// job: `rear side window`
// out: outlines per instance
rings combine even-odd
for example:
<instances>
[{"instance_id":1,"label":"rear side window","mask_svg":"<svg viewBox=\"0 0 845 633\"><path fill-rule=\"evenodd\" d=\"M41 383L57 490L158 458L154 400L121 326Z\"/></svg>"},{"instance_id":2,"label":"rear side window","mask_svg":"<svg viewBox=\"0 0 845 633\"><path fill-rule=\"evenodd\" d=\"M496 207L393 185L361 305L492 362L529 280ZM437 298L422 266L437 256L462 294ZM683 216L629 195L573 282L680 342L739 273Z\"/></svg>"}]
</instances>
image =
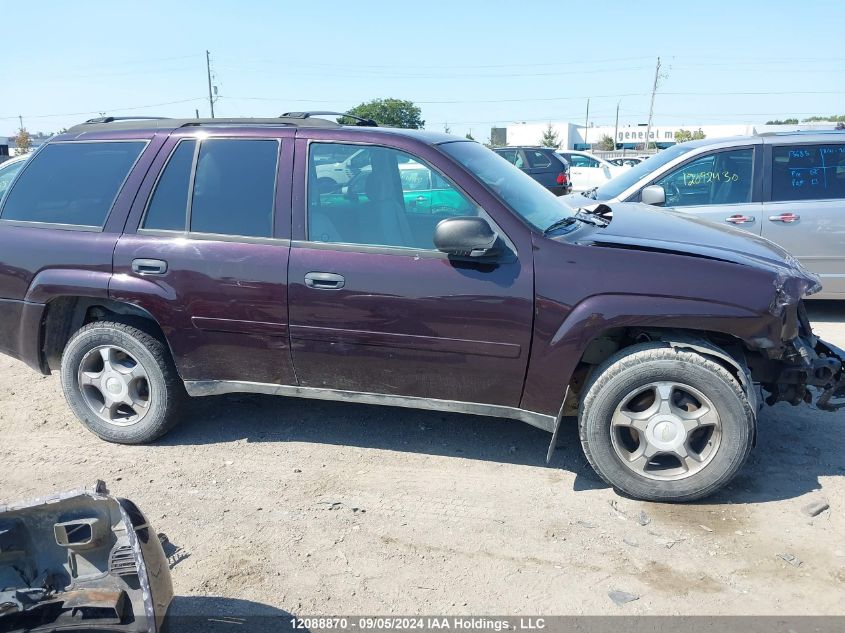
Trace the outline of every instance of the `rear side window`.
<instances>
[{"instance_id":1,"label":"rear side window","mask_svg":"<svg viewBox=\"0 0 845 633\"><path fill-rule=\"evenodd\" d=\"M196 145L196 141L191 140L180 142L170 158L157 184L146 213L143 227L149 229L185 231L188 205L190 177Z\"/></svg>"},{"instance_id":2,"label":"rear side window","mask_svg":"<svg viewBox=\"0 0 845 633\"><path fill-rule=\"evenodd\" d=\"M594 168L599 167L599 163L595 159L585 156L577 154L573 154L568 156L569 162L572 167L587 167Z\"/></svg>"},{"instance_id":3,"label":"rear side window","mask_svg":"<svg viewBox=\"0 0 845 633\"><path fill-rule=\"evenodd\" d=\"M0 219L102 228L122 185L147 143L141 141L121 141L117 142L74 142L49 144L27 161L26 167L9 192L0 215Z\"/></svg>"},{"instance_id":4,"label":"rear side window","mask_svg":"<svg viewBox=\"0 0 845 633\"><path fill-rule=\"evenodd\" d=\"M526 153L530 168L544 168L552 166L552 161L546 153L536 150L528 150Z\"/></svg>"},{"instance_id":5,"label":"rear side window","mask_svg":"<svg viewBox=\"0 0 845 633\"><path fill-rule=\"evenodd\" d=\"M845 199L845 145L839 145L813 145L773 146L772 184L772 201L781 201L825 199Z\"/></svg>"},{"instance_id":6,"label":"rear side window","mask_svg":"<svg viewBox=\"0 0 845 633\"><path fill-rule=\"evenodd\" d=\"M279 142L272 140L251 140L214 139L202 141L196 170L191 211L190 231L243 236L272 237L275 183Z\"/></svg>"},{"instance_id":7,"label":"rear side window","mask_svg":"<svg viewBox=\"0 0 845 633\"><path fill-rule=\"evenodd\" d=\"M251 237L271 237L273 232L273 216L279 143L275 140L227 139L208 139L200 143L191 193L191 175L198 141L183 141L176 147L163 171L150 200L142 227L146 229L185 231L187 221L192 232Z\"/></svg>"}]
</instances>

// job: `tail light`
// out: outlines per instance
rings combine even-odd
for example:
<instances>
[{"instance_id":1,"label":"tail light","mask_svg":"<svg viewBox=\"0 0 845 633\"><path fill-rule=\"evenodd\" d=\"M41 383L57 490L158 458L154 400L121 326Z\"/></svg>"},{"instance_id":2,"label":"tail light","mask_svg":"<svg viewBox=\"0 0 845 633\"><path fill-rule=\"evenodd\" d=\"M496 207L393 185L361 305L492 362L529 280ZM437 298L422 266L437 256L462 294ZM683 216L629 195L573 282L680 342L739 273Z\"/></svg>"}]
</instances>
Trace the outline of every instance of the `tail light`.
<instances>
[{"instance_id":1,"label":"tail light","mask_svg":"<svg viewBox=\"0 0 845 633\"><path fill-rule=\"evenodd\" d=\"M563 185L567 184L568 180L567 176L565 172L561 172L557 177L557 184L559 185Z\"/></svg>"}]
</instances>

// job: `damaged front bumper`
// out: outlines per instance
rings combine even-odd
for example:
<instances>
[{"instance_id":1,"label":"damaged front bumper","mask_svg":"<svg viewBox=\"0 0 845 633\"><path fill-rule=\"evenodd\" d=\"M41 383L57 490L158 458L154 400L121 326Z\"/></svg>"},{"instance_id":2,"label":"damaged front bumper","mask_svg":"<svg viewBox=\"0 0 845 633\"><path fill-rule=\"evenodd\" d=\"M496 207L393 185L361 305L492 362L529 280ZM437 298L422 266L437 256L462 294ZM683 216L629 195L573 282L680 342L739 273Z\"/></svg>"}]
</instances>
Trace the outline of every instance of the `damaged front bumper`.
<instances>
[{"instance_id":1,"label":"damaged front bumper","mask_svg":"<svg viewBox=\"0 0 845 633\"><path fill-rule=\"evenodd\" d=\"M845 408L845 351L832 344L820 339L813 334L802 304L797 311L798 333L786 342L785 350L782 357L775 360L774 371L768 372L768 380L761 381L762 386L770 393L765 402L770 405L780 401L785 401L795 405L803 403L815 403L820 410L833 411Z\"/></svg>"},{"instance_id":2,"label":"damaged front bumper","mask_svg":"<svg viewBox=\"0 0 845 633\"><path fill-rule=\"evenodd\" d=\"M170 571L159 539L135 504L128 500L111 497L103 482L99 481L93 486L23 502L0 506L0 632L34 631L98 630L154 633L159 630L172 597Z\"/></svg>"}]
</instances>

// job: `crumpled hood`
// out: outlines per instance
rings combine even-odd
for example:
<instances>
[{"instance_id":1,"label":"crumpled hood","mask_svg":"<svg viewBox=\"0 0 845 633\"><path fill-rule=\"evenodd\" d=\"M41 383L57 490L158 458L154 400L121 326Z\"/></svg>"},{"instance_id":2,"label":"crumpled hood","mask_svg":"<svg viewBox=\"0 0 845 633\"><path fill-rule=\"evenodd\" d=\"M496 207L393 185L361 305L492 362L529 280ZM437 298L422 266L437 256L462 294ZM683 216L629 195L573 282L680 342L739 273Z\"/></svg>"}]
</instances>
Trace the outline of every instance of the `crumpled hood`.
<instances>
[{"instance_id":1,"label":"crumpled hood","mask_svg":"<svg viewBox=\"0 0 845 633\"><path fill-rule=\"evenodd\" d=\"M638 203L619 203L611 205L613 217L608 227L577 232L578 236L573 236L575 243L647 249L709 258L768 269L776 274L801 278L808 281L810 286L818 284L818 277L807 270L783 248L768 240L741 230L713 223L692 215L676 211L670 211Z\"/></svg>"}]
</instances>

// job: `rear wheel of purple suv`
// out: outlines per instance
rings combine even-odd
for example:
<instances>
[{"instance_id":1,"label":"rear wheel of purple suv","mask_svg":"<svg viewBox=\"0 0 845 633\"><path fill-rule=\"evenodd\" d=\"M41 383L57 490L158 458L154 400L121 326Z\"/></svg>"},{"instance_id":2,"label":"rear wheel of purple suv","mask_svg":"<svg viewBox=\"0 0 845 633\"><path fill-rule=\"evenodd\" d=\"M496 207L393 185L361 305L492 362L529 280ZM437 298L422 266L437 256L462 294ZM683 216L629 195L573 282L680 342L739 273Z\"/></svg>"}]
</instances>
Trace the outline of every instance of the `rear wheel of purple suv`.
<instances>
[{"instance_id":1,"label":"rear wheel of purple suv","mask_svg":"<svg viewBox=\"0 0 845 633\"><path fill-rule=\"evenodd\" d=\"M586 387L580 414L580 434L583 450L590 464L605 481L624 494L642 500L682 502L695 500L710 495L731 480L741 468L751 449L755 418L742 387L728 370L712 360L692 351L678 350L659 343L647 343L622 350L596 369Z\"/></svg>"},{"instance_id":2,"label":"rear wheel of purple suv","mask_svg":"<svg viewBox=\"0 0 845 633\"><path fill-rule=\"evenodd\" d=\"M170 429L177 420L179 406L185 394L183 385L174 367L167 346L156 337L129 324L109 321L92 323L82 328L72 336L63 353L61 374L63 389L68 403L74 413L90 431L106 441L128 444L138 444L153 441Z\"/></svg>"}]
</instances>

